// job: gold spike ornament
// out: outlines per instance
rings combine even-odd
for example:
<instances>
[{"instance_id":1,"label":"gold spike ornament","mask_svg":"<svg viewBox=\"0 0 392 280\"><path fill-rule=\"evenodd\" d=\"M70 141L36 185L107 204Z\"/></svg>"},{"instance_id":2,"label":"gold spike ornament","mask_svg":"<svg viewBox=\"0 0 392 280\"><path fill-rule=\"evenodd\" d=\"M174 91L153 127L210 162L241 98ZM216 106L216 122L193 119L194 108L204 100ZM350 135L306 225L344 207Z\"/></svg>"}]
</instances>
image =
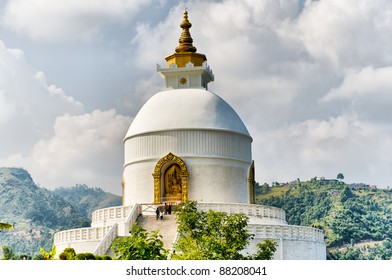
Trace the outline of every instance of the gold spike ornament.
<instances>
[{"instance_id":1,"label":"gold spike ornament","mask_svg":"<svg viewBox=\"0 0 392 280\"><path fill-rule=\"evenodd\" d=\"M195 53L197 49L193 45L193 40L190 34L189 30L192 26L188 19L188 13L185 9L184 14L183 20L180 25L180 26L183 30L180 38L179 41L180 45L175 48L176 53L189 52Z\"/></svg>"},{"instance_id":2,"label":"gold spike ornament","mask_svg":"<svg viewBox=\"0 0 392 280\"><path fill-rule=\"evenodd\" d=\"M180 25L182 32L179 41L179 45L175 49L175 54L170 55L165 58L169 67L173 64L175 64L179 67L184 67L190 62L195 66L202 66L203 62L207 60L206 56L203 54L196 53L197 48L193 46L193 40L190 34L189 30L192 26L188 19L188 13L185 9L183 17L183 20Z\"/></svg>"}]
</instances>

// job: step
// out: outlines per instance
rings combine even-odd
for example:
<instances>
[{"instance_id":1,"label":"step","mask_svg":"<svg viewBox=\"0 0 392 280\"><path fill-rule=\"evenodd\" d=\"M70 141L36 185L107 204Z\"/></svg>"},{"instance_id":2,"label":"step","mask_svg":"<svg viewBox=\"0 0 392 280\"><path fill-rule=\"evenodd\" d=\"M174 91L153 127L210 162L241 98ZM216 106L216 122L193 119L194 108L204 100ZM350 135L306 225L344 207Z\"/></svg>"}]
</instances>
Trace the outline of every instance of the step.
<instances>
[{"instance_id":1,"label":"step","mask_svg":"<svg viewBox=\"0 0 392 280\"><path fill-rule=\"evenodd\" d=\"M139 216L138 221L139 225L141 226L149 232L159 230L159 235L163 236L161 237L164 244L164 248L171 249L173 242L177 232L177 226L175 213L170 215L165 215L163 220L157 220L155 216L149 215L143 215Z\"/></svg>"}]
</instances>

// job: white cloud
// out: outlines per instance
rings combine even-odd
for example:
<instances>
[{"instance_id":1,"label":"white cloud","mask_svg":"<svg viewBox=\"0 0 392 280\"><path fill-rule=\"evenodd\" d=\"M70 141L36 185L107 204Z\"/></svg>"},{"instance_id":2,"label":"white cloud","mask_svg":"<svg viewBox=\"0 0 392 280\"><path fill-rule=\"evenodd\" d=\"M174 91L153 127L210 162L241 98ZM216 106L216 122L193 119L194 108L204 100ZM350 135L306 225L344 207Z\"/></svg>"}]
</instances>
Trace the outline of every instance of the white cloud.
<instances>
[{"instance_id":1,"label":"white cloud","mask_svg":"<svg viewBox=\"0 0 392 280\"><path fill-rule=\"evenodd\" d=\"M137 113L147 100L163 88L162 84L162 80L157 73L153 73L150 77L147 77L143 79L139 79L135 85L132 91L133 92L132 96L126 96L123 100L123 106L126 108L130 115L136 115Z\"/></svg>"},{"instance_id":2,"label":"white cloud","mask_svg":"<svg viewBox=\"0 0 392 280\"><path fill-rule=\"evenodd\" d=\"M8 121L12 116L15 112L15 106L7 101L5 98L3 91L0 90L0 124Z\"/></svg>"},{"instance_id":3,"label":"white cloud","mask_svg":"<svg viewBox=\"0 0 392 280\"><path fill-rule=\"evenodd\" d=\"M116 114L115 110L104 111L96 110L91 113L75 116L65 115L57 118L55 125L55 133L48 139L42 139L34 146L31 157L35 164L31 167L38 177L43 179L40 181L46 186L54 187L60 185L66 186L78 183L87 183L93 186L99 186L116 193L120 193L120 185L122 173L123 154L122 141L131 122L130 118ZM117 185L112 184L117 181Z\"/></svg>"},{"instance_id":4,"label":"white cloud","mask_svg":"<svg viewBox=\"0 0 392 280\"><path fill-rule=\"evenodd\" d=\"M35 79L40 82L43 87L49 92L51 97L54 98L60 99L66 103L70 104L76 108L80 108L81 112L83 108L83 104L81 102L77 101L71 96L67 96L61 88L59 88L55 85L49 85L47 84L47 80L45 75L42 71L38 71L35 75Z\"/></svg>"},{"instance_id":5,"label":"white cloud","mask_svg":"<svg viewBox=\"0 0 392 280\"><path fill-rule=\"evenodd\" d=\"M381 96L385 96L389 97L392 90L392 67L387 67L374 69L373 67L369 66L358 70L349 69L343 80L341 84L336 88L331 89L329 93L322 99L325 101L329 101L339 99L350 99L358 97L369 96L373 98Z\"/></svg>"},{"instance_id":6,"label":"white cloud","mask_svg":"<svg viewBox=\"0 0 392 280\"><path fill-rule=\"evenodd\" d=\"M392 37L387 35L392 27L391 14L392 6L392 2L387 0L348 0L344 1L336 0L329 0L327 1L309 1L304 11L298 20L298 36L300 36L309 52L314 56L320 59L325 59L333 64L337 67L345 67L348 65L357 67L370 64L381 65L392 62L392 57L388 48L392 42Z\"/></svg>"},{"instance_id":7,"label":"white cloud","mask_svg":"<svg viewBox=\"0 0 392 280\"><path fill-rule=\"evenodd\" d=\"M36 143L27 156L16 154L10 155L6 160L7 164L13 166L21 166L27 169L39 184L49 188L61 186L70 186L79 183L85 183L91 186L101 187L110 192L120 194L121 190L120 186L122 173L123 154L122 141L131 122L131 118L119 115L118 115L114 109L107 111L103 111L97 110L87 114L73 116L69 115L58 116L54 125L54 134L47 138L43 138ZM116 182L119 184L112 184Z\"/></svg>"},{"instance_id":8,"label":"white cloud","mask_svg":"<svg viewBox=\"0 0 392 280\"><path fill-rule=\"evenodd\" d=\"M4 9L4 13L3 24L10 29L26 35L34 39L56 40L81 39L86 39L90 38L99 32L104 25L113 22L117 22L128 21L136 14L140 7L151 2L147 0L102 0L98 1L86 0L82 1L78 0L57 1L37 0L8 0Z\"/></svg>"},{"instance_id":9,"label":"white cloud","mask_svg":"<svg viewBox=\"0 0 392 280\"><path fill-rule=\"evenodd\" d=\"M121 151L121 139L125 135L124 126L129 124L129 118L117 115L114 110L104 112L96 111L90 114L84 114L83 104L68 95L60 88L55 85L48 85L45 74L41 71L37 71L30 65L26 61L21 50L9 49L0 40L0 131L1 139L0 166L22 166L28 169L40 184L50 187L68 183L68 185L82 182L93 183L105 187L111 186L111 174L122 171L112 169L122 160Z\"/></svg>"},{"instance_id":10,"label":"white cloud","mask_svg":"<svg viewBox=\"0 0 392 280\"><path fill-rule=\"evenodd\" d=\"M0 40L0 131L2 148L0 154L0 166L22 166L31 172L36 182L46 187L67 186L79 183L85 183L91 186L99 186L112 192L119 193L119 186L112 184L116 181L119 185L121 181L123 155L122 140L131 122L131 118L116 114L114 109L105 111L96 110L91 113L84 113L84 105L67 94L60 88L55 85L49 85L45 74L28 64L20 50L8 49Z\"/></svg>"},{"instance_id":11,"label":"white cloud","mask_svg":"<svg viewBox=\"0 0 392 280\"><path fill-rule=\"evenodd\" d=\"M38 71L27 62L24 57L23 51L18 49L10 49L6 47L2 41L0 41L0 87L8 101L18 105L20 111L25 112L34 110L39 111L51 112L51 107L55 107L57 114L66 112L71 113L79 112L83 111L83 104L77 101L71 96L65 94L62 89L58 88L54 85L48 86L45 75L42 71ZM41 110L45 108L47 110Z\"/></svg>"},{"instance_id":12,"label":"white cloud","mask_svg":"<svg viewBox=\"0 0 392 280\"><path fill-rule=\"evenodd\" d=\"M53 130L53 125L56 117L65 113L74 114L80 114L83 110L83 106L80 102L76 101L70 96L59 90L55 85L48 86L42 72L38 72L41 79L37 81L37 70L28 63L24 58L23 51L16 49L9 49L0 40L0 86L1 98L0 102L1 112L0 131L2 148L0 151L0 158L9 154L21 152L25 154L41 137L49 135Z\"/></svg>"},{"instance_id":13,"label":"white cloud","mask_svg":"<svg viewBox=\"0 0 392 280\"><path fill-rule=\"evenodd\" d=\"M331 118L327 120L309 120L272 131L258 133L255 143L255 150L263 160L258 161L257 170L265 180L271 182L275 181L282 182L295 180L296 178L307 179L317 176L324 176L334 178L339 172L343 172L348 182L361 182L382 186L391 185L390 176L390 169L392 165L392 160L389 156L392 152L392 125L382 125L362 120L357 116L343 115L336 118Z\"/></svg>"},{"instance_id":14,"label":"white cloud","mask_svg":"<svg viewBox=\"0 0 392 280\"><path fill-rule=\"evenodd\" d=\"M331 89L321 100L322 105L336 104L339 103L346 104L347 111L351 111L361 115L364 118L382 123L392 123L392 114L389 113L392 102L392 67L375 68L370 66L358 70L350 69L346 71L344 78L340 84L336 87Z\"/></svg>"}]
</instances>

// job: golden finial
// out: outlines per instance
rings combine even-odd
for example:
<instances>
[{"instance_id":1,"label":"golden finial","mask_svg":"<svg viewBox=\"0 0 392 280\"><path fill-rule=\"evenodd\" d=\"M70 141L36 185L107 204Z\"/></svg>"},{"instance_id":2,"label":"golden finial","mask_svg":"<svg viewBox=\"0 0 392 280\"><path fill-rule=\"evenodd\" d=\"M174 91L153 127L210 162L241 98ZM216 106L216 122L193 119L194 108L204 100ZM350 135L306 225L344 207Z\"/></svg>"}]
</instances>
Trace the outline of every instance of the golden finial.
<instances>
[{"instance_id":1,"label":"golden finial","mask_svg":"<svg viewBox=\"0 0 392 280\"><path fill-rule=\"evenodd\" d=\"M205 55L203 54L196 53L197 48L193 46L193 40L190 34L189 30L192 25L188 19L188 13L185 9L184 13L183 20L179 26L183 29L179 41L179 45L175 49L175 53L170 55L165 58L169 67L173 64L175 64L179 67L185 67L187 63L191 62L195 66L201 66L207 59Z\"/></svg>"},{"instance_id":2,"label":"golden finial","mask_svg":"<svg viewBox=\"0 0 392 280\"><path fill-rule=\"evenodd\" d=\"M177 54L178 53L188 52L195 53L197 49L193 45L193 40L190 34L189 29L191 28L192 24L189 22L188 17L188 13L185 9L184 14L183 20L179 26L183 29L179 40L179 46L177 46L175 50Z\"/></svg>"}]
</instances>

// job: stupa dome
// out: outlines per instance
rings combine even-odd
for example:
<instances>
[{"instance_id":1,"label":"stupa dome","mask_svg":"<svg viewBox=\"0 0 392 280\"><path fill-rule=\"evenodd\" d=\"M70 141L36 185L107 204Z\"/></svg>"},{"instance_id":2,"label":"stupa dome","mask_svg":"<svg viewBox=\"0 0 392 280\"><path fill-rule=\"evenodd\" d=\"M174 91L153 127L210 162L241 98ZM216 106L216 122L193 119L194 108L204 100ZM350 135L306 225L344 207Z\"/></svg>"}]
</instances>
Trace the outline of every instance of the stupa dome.
<instances>
[{"instance_id":1,"label":"stupa dome","mask_svg":"<svg viewBox=\"0 0 392 280\"><path fill-rule=\"evenodd\" d=\"M131 125L125 138L129 138L133 136L146 133L170 130L195 129L229 131L244 135L250 137L249 132L240 118L230 105L217 95L205 89L189 88L185 89L166 90L159 92L149 99L141 109Z\"/></svg>"}]
</instances>

